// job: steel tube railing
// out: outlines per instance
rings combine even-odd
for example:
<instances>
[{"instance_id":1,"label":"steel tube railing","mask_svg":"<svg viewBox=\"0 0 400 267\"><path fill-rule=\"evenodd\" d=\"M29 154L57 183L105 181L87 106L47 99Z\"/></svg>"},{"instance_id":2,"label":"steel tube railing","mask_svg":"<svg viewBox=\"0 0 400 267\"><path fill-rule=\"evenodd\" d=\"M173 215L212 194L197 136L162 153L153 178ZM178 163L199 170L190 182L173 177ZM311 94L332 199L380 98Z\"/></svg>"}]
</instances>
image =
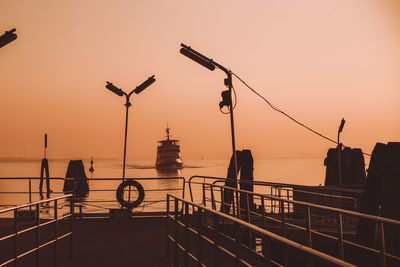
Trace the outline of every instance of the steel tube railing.
<instances>
[{"instance_id":1,"label":"steel tube railing","mask_svg":"<svg viewBox=\"0 0 400 267\"><path fill-rule=\"evenodd\" d=\"M13 227L14 229L13 234L1 237L0 242L2 242L10 239L14 239L13 253L13 257L1 263L0 262L0 267L13 263L14 266L18 266L18 260L32 253L36 253L35 262L36 267L40 265L39 259L40 249L54 243L54 266L59 266L59 260L58 241L68 237L71 238L70 248L72 250L70 255L72 259L72 252L73 247L72 238L72 228L70 228L70 231L60 236L58 224L60 220L70 219L72 226L73 212L73 195L69 194L64 196L43 200L6 209L0 210L0 214L4 214L9 212L13 212ZM35 220L34 218L35 225L24 229L19 229L19 222L18 211L24 208L29 208L30 212L32 207L35 207ZM19 247L18 238L24 234L36 230L35 239L33 242L35 244L34 248L23 252L19 252ZM44 222L40 222L40 205L43 204L50 203L53 202L54 215L54 219ZM40 228L47 225L55 223L54 238L51 240L42 244L40 238ZM58 216L58 203L62 200L69 200L70 204L70 213L62 216Z\"/></svg>"},{"instance_id":2,"label":"steel tube railing","mask_svg":"<svg viewBox=\"0 0 400 267\"><path fill-rule=\"evenodd\" d=\"M262 236L266 239L270 239L283 245L287 249L289 248L297 251L308 257L310 257L314 260L316 259L331 263L337 266L354 266L354 265L321 252L302 245L261 228L229 215L195 203L180 198L169 194L168 193L167 198L172 198L175 203L175 214L179 214L178 207L178 202L181 202L191 206L197 208L199 214L203 214L207 217L203 221L206 225L209 220L208 213L214 220L225 220L237 226L234 228L239 229L243 228ZM188 248L183 247L179 241L178 234L178 226L184 227L188 229L193 233L201 237L199 231L179 220L178 216L172 216L168 214L167 216L170 218L170 222L173 221L175 225L175 236L172 236L169 231L167 233L169 240L175 244L175 253L174 266L178 266L179 262L177 252L178 248L186 254L188 253ZM234 253L230 252L224 254L229 255L247 266L252 266L239 257L239 252ZM213 246L215 250L223 251L227 250L215 241L213 242L208 242ZM271 262L271 257L260 255L259 256L268 262ZM240 235L235 235L237 236L235 241L242 244ZM198 258L194 257L192 259L197 261L199 265L204 264L204 262L200 262ZM181 212L189 212L190 209L186 209ZM214 262L218 262L218 259L214 259ZM203 240L208 241L205 237ZM190 214L182 214L187 216ZM236 231L241 233L244 231Z\"/></svg>"},{"instance_id":3,"label":"steel tube railing","mask_svg":"<svg viewBox=\"0 0 400 267\"><path fill-rule=\"evenodd\" d=\"M221 188L225 190L232 190L236 193L247 194L251 195L255 198L257 195L261 200L265 198L273 200L278 202L280 211L281 220L270 217L266 219L273 221L277 221L281 223L282 233L284 237L288 227L304 230L306 233L306 243L310 248L312 245L311 234L315 234L321 236L334 240L336 240L337 244L338 257L344 259L344 244L350 245L376 254L380 254L382 266L386 266L387 258L390 258L399 262L400 262L400 257L386 252L383 229L384 231L383 224L390 224L400 228L400 221L361 213L353 211L335 208L316 204L276 197L269 195L261 194L229 187L212 184L212 185L218 192ZM343 238L343 216L352 216L358 219L366 219L371 220L377 224L378 224L378 234L379 250L352 242ZM333 213L336 214L336 237L317 231L311 229L311 208ZM285 213L285 203L295 204L303 206L307 212L305 218L306 224L305 228L291 223L286 222ZM246 209L240 209L238 210L243 210L257 216L264 218L262 214ZM210 184L205 183L204 185L211 188ZM240 201L236 201L236 205L240 206ZM321 215L321 212L319 212L319 219ZM221 201L220 205L224 205ZM237 218L241 218L239 215Z\"/></svg>"},{"instance_id":4,"label":"steel tube railing","mask_svg":"<svg viewBox=\"0 0 400 267\"><path fill-rule=\"evenodd\" d=\"M165 198L160 194L163 192L172 192L185 198L185 189L186 185L184 177L139 177L135 178L132 178L140 182L144 181L145 192L146 196L145 200L136 208L141 214L154 213L154 211L165 212L163 202L165 202ZM98 199L95 193L105 193L110 192L106 195L110 196L115 195L117 184L114 188L110 188L110 184L116 184L121 182L121 178L87 178L88 184L96 180L96 188L88 191L95 194L89 195L89 198L84 197L77 200L81 205L79 209L79 212L82 216L86 214L86 207L92 207L88 214L90 216L97 214L102 217L107 216L109 209L121 207L116 199L106 198ZM0 182L5 181L26 181L26 189L19 191L0 192L0 194L5 194L9 195L16 194L26 194L27 197L26 202L31 202L33 194L39 194L40 192L31 188L34 183L29 184L29 181L38 181L42 178L36 177L14 177L10 178L6 177L1 177ZM177 181L177 183L167 184L160 183L158 188L150 187L146 190L146 183L154 181L172 181ZM75 181L75 178L67 178L55 177L50 179L53 181L59 181L57 186L60 186L60 182L70 180ZM53 190L52 194L65 194L65 192ZM90 203L104 203L104 205L91 206ZM99 213L99 210L107 210L107 213ZM106 183L103 188L101 182ZM74 183L74 188L76 187L76 183ZM142 211L139 209L145 209Z\"/></svg>"}]
</instances>

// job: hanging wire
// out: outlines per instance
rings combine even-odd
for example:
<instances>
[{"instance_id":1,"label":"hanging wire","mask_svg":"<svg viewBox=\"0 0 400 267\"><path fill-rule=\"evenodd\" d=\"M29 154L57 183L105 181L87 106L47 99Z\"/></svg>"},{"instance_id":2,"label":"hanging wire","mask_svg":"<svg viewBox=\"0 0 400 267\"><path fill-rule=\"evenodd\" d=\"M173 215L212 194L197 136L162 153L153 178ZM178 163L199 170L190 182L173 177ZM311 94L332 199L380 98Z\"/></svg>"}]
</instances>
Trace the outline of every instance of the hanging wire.
<instances>
[{"instance_id":1,"label":"hanging wire","mask_svg":"<svg viewBox=\"0 0 400 267\"><path fill-rule=\"evenodd\" d=\"M338 142L322 134L302 123L286 113L275 106L263 96L250 86L242 79L236 74L232 72L232 76L233 75L240 81L249 89L254 93L261 98L274 110L282 114L297 124L301 126L315 134L337 145L338 145ZM365 155L371 157L371 154L363 152L361 152ZM346 146L342 144L343 147L346 147L351 148L348 146Z\"/></svg>"}]
</instances>

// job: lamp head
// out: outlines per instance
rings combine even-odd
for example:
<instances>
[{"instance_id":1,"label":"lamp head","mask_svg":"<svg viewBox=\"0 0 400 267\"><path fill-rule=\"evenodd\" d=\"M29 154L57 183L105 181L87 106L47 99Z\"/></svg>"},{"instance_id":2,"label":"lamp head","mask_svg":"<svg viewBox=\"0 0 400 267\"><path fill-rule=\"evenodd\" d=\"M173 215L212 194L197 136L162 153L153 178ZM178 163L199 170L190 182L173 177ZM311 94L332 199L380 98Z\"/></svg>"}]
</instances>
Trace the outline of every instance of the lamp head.
<instances>
[{"instance_id":1,"label":"lamp head","mask_svg":"<svg viewBox=\"0 0 400 267\"><path fill-rule=\"evenodd\" d=\"M106 88L113 92L114 93L120 96L123 96L124 95L123 91L119 88L118 88L111 83L107 81L107 83Z\"/></svg>"},{"instance_id":2,"label":"lamp head","mask_svg":"<svg viewBox=\"0 0 400 267\"><path fill-rule=\"evenodd\" d=\"M16 38L17 40L17 34L13 33L17 30L15 28L9 31L6 31L5 34L1 35L0 38L0 47L2 47L15 40Z\"/></svg>"},{"instance_id":3,"label":"lamp head","mask_svg":"<svg viewBox=\"0 0 400 267\"><path fill-rule=\"evenodd\" d=\"M154 75L150 77L144 82L140 85L136 87L137 88L133 91L137 94L139 94L141 92L153 83L155 82L155 80Z\"/></svg>"},{"instance_id":4,"label":"lamp head","mask_svg":"<svg viewBox=\"0 0 400 267\"><path fill-rule=\"evenodd\" d=\"M182 48L180 49L180 53L191 59L199 64L212 71L216 68L215 67L212 63L211 64L212 60L206 57L187 46L183 44L181 44Z\"/></svg>"},{"instance_id":5,"label":"lamp head","mask_svg":"<svg viewBox=\"0 0 400 267\"><path fill-rule=\"evenodd\" d=\"M343 129L345 122L344 118L342 118L341 123L339 129L339 133L341 133Z\"/></svg>"}]
</instances>

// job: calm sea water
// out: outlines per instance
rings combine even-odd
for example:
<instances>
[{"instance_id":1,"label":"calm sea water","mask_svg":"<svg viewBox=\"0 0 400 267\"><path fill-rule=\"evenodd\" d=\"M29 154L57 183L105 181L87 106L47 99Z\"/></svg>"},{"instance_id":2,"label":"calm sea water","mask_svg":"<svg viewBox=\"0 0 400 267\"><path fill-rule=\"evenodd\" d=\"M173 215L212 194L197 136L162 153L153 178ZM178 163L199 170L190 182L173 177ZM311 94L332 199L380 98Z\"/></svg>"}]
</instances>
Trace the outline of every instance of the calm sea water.
<instances>
[{"instance_id":1,"label":"calm sea water","mask_svg":"<svg viewBox=\"0 0 400 267\"><path fill-rule=\"evenodd\" d=\"M301 184L306 185L318 185L324 183L325 169L323 163L323 159L265 159L263 160L255 160L254 167L254 178L258 181L264 181ZM88 199L92 201L109 200L115 200L115 190L122 180L104 181L96 181L96 178L122 178L122 166L121 161L111 160L98 160L94 159L94 173L91 174L88 170L90 166L89 160L84 160L85 170L88 178L94 178L89 182L90 189L110 189L110 192L90 192ZM197 175L221 177L226 177L229 160L193 160L191 161L185 161L185 168L181 170L178 176L183 176L187 180L192 176ZM40 173L40 160L6 160L0 161L0 177L39 177ZM24 191L29 191L28 182L14 179L0 180L0 205L12 205L21 204L29 202L29 198L27 194L12 194L9 192ZM135 178L140 177L144 178L157 177L162 177L154 167L154 162L146 161L127 161L126 177L131 178ZM150 180L148 181L140 180L146 190L151 189L178 188L182 185L178 180L160 181ZM68 164L68 160L49 160L50 174L51 177L65 177ZM54 192L62 192L63 185L63 181L51 181L51 187ZM165 193L157 192L151 196L147 194L145 199L150 199L155 201L165 199ZM38 192L38 180L32 180L32 190ZM39 200L39 194L35 193L30 197L32 201ZM112 204L101 203L100 206L105 207ZM91 204L95 208L98 203L95 202ZM53 197L58 194L52 194Z\"/></svg>"}]
</instances>

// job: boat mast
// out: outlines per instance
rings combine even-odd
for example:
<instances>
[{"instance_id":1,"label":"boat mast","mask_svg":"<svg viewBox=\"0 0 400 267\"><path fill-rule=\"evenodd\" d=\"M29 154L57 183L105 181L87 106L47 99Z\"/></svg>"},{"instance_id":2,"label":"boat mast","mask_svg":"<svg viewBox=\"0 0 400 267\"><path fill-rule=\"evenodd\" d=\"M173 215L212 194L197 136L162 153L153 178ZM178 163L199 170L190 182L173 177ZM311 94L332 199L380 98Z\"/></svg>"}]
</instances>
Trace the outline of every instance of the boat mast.
<instances>
[{"instance_id":1,"label":"boat mast","mask_svg":"<svg viewBox=\"0 0 400 267\"><path fill-rule=\"evenodd\" d=\"M170 138L170 136L169 133L170 129L167 123L166 134L167 132L167 140L171 139Z\"/></svg>"}]
</instances>

